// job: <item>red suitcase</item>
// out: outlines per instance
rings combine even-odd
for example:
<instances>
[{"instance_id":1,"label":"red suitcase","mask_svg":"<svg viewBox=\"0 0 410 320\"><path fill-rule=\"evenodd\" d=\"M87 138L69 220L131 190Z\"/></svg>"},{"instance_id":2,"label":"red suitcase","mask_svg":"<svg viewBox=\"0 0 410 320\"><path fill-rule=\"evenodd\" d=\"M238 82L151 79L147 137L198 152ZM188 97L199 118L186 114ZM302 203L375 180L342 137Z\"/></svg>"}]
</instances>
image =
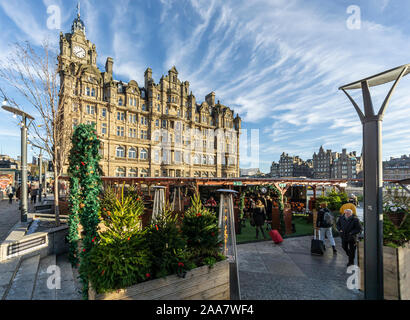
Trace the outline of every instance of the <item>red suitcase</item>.
<instances>
[{"instance_id":1,"label":"red suitcase","mask_svg":"<svg viewBox=\"0 0 410 320\"><path fill-rule=\"evenodd\" d=\"M269 232L269 236L270 235L272 239L275 244L279 244L279 243L283 242L283 239L278 231L279 230L272 230Z\"/></svg>"}]
</instances>

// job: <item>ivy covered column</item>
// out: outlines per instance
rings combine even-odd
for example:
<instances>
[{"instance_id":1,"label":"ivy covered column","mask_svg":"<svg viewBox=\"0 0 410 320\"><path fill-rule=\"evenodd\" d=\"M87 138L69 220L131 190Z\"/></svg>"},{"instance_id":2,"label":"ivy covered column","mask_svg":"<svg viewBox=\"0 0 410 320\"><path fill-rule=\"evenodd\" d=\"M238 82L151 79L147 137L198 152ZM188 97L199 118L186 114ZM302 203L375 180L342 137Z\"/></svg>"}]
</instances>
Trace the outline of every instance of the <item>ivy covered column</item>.
<instances>
[{"instance_id":1,"label":"ivy covered column","mask_svg":"<svg viewBox=\"0 0 410 320\"><path fill-rule=\"evenodd\" d=\"M99 199L101 185L100 170L99 164L100 158L99 151L100 143L94 125L81 124L75 128L72 138L72 146L69 157L69 167L68 171L70 179L70 214L68 222L69 226L68 240L70 245L69 254L70 261L74 267L79 266L79 271L83 287L83 295L86 299L88 290L88 277L86 272L88 260L88 254L93 244L98 236L97 229L99 222L99 212L100 208ZM78 228L80 223L82 227L81 249L77 246L80 239Z\"/></svg>"}]
</instances>

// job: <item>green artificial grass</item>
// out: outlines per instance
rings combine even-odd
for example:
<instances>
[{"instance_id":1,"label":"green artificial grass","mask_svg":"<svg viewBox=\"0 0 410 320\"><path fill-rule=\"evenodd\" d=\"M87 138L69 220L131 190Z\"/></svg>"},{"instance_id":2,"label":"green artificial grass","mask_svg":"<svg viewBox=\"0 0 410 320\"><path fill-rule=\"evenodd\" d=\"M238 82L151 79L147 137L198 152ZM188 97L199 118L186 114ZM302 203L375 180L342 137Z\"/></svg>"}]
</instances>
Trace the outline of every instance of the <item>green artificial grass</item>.
<instances>
[{"instance_id":1,"label":"green artificial grass","mask_svg":"<svg viewBox=\"0 0 410 320\"><path fill-rule=\"evenodd\" d=\"M253 227L249 224L249 220L246 220L245 225L241 230L241 234L236 234L236 240L238 244L242 243L261 241L265 241L263 237L259 232L259 239L256 239L256 232L255 227ZM296 232L290 235L287 235L286 238L293 237L311 235L313 234L313 227L312 223L307 223L306 218L302 217L293 217L292 222L295 224ZM267 231L265 225L263 228L267 240L271 239L269 235L270 227Z\"/></svg>"}]
</instances>

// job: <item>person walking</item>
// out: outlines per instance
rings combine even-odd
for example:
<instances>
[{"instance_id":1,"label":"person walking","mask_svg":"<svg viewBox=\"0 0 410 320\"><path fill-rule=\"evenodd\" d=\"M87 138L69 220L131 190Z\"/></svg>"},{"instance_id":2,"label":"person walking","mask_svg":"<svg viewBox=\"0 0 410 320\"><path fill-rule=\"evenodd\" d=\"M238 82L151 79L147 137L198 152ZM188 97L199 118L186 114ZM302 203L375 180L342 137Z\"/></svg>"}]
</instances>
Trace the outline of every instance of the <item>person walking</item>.
<instances>
[{"instance_id":1,"label":"person walking","mask_svg":"<svg viewBox=\"0 0 410 320\"><path fill-rule=\"evenodd\" d=\"M348 257L348 262L347 266L353 265L354 263L356 248L357 239L357 235L362 231L362 227L359 220L353 213L351 209L346 209L343 215L338 219L337 224L337 228L340 233L342 241L342 246L346 253Z\"/></svg>"},{"instance_id":2,"label":"person walking","mask_svg":"<svg viewBox=\"0 0 410 320\"><path fill-rule=\"evenodd\" d=\"M334 254L338 254L337 253L334 237L333 239L332 228L334 221L333 216L330 211L327 207L327 204L328 203L324 202L320 204L321 208L319 209L316 224L317 228L319 228L319 239L324 242L323 243L324 245L325 235L326 235L331 244L333 251ZM325 244L324 247L325 249Z\"/></svg>"},{"instance_id":3,"label":"person walking","mask_svg":"<svg viewBox=\"0 0 410 320\"><path fill-rule=\"evenodd\" d=\"M31 203L34 203L35 205L36 201L38 190L34 185L31 189L30 193L31 197Z\"/></svg>"},{"instance_id":4,"label":"person walking","mask_svg":"<svg viewBox=\"0 0 410 320\"><path fill-rule=\"evenodd\" d=\"M6 194L8 195L9 199L9 204L12 204L12 200L14 196L14 193L13 188L11 183L6 189Z\"/></svg>"},{"instance_id":5,"label":"person walking","mask_svg":"<svg viewBox=\"0 0 410 320\"><path fill-rule=\"evenodd\" d=\"M263 230L263 226L266 219L266 212L265 207L262 203L261 200L257 200L256 203L255 207L253 211L253 219L255 224L256 232L256 239L258 239L259 235L259 230L260 230L262 234L264 239L266 240L266 238L265 234Z\"/></svg>"}]
</instances>

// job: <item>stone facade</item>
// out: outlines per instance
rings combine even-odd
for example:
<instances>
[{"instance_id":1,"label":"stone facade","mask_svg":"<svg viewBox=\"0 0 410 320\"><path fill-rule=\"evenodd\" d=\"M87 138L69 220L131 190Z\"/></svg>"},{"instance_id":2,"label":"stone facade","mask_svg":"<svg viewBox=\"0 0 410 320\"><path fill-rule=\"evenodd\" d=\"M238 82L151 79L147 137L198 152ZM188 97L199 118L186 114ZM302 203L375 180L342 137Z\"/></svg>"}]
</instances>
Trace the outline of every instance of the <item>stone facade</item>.
<instances>
[{"instance_id":1,"label":"stone facade","mask_svg":"<svg viewBox=\"0 0 410 320\"><path fill-rule=\"evenodd\" d=\"M329 179L331 176L331 166L333 162L334 154L333 156L331 150L326 150L325 152L322 146L321 146L319 150L318 154L314 153L313 156L312 161L313 159L314 178L319 179Z\"/></svg>"},{"instance_id":2,"label":"stone facade","mask_svg":"<svg viewBox=\"0 0 410 320\"><path fill-rule=\"evenodd\" d=\"M290 156L286 153L282 153L278 164L279 170L279 177L303 177L312 178L312 171L311 164L303 160L297 156ZM277 166L274 162L271 168L271 174L272 172L272 167L276 172L273 172L275 174L277 174Z\"/></svg>"},{"instance_id":3,"label":"stone facade","mask_svg":"<svg viewBox=\"0 0 410 320\"><path fill-rule=\"evenodd\" d=\"M356 152L354 151L348 154L345 149L342 149L342 153L336 153L336 157L333 161L331 168L331 179L358 179L358 174L361 170L361 157L356 156Z\"/></svg>"},{"instance_id":4,"label":"stone facade","mask_svg":"<svg viewBox=\"0 0 410 320\"><path fill-rule=\"evenodd\" d=\"M409 156L405 155L400 156L402 157L397 158L391 157L390 160L386 161L383 162L383 176L384 180L399 180L406 179L410 178L410 154Z\"/></svg>"},{"instance_id":5,"label":"stone facade","mask_svg":"<svg viewBox=\"0 0 410 320\"><path fill-rule=\"evenodd\" d=\"M108 56L103 73L97 68L97 47L86 38L84 25L78 12L78 17L74 20L71 33L60 34L60 54L58 58L61 83L60 95L64 95L64 105L60 107L65 119L73 128L80 123L94 123L102 142L101 147L102 160L100 164L105 176L151 177L239 177L239 134L242 122L238 115L234 116L234 111L215 100L214 91L207 95L204 102L198 103L190 90L189 81L182 82L178 77L178 70L173 66L166 76L162 76L158 84L153 81L151 68L147 68L144 75L144 86L139 86L135 79L126 83L113 79L113 59Z\"/></svg>"}]
</instances>

